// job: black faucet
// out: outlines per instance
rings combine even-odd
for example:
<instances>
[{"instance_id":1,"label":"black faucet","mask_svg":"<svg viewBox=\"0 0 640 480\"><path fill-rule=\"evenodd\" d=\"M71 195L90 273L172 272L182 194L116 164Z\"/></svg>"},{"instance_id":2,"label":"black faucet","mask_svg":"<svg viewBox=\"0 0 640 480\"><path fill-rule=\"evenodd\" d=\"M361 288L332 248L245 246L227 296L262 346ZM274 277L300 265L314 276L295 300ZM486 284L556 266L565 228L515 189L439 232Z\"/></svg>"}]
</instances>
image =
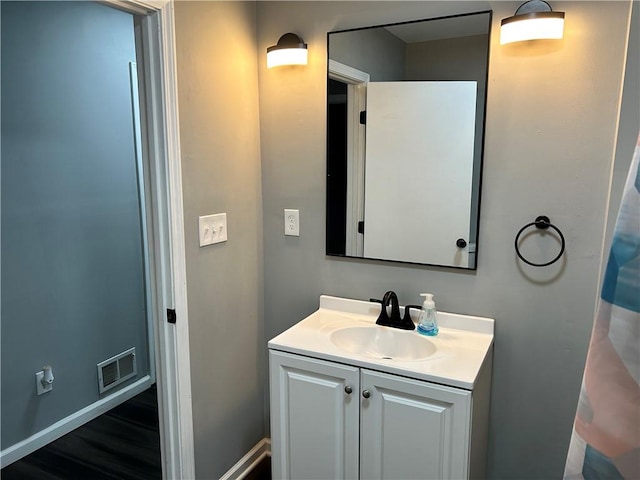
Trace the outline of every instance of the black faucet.
<instances>
[{"instance_id":1,"label":"black faucet","mask_svg":"<svg viewBox=\"0 0 640 480\"><path fill-rule=\"evenodd\" d=\"M400 317L399 301L394 291L388 291L385 294L381 302L381 311L376 323L378 325L407 330L414 330L415 326L410 316L410 308L421 308L414 305L405 306L404 318ZM391 316L387 312L387 307L391 306Z\"/></svg>"}]
</instances>

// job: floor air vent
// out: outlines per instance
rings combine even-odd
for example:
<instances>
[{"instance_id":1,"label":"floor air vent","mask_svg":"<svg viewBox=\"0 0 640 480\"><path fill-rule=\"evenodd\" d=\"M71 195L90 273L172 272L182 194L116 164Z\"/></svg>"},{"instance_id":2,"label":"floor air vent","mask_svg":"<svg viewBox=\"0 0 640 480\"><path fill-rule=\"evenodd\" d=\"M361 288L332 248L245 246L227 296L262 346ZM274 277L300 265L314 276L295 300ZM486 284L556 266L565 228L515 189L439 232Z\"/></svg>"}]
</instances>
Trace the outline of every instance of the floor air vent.
<instances>
[{"instance_id":1,"label":"floor air vent","mask_svg":"<svg viewBox=\"0 0 640 480\"><path fill-rule=\"evenodd\" d=\"M135 347L134 347L97 364L99 388L99 392L102 393L120 384L137 375L136 362Z\"/></svg>"}]
</instances>

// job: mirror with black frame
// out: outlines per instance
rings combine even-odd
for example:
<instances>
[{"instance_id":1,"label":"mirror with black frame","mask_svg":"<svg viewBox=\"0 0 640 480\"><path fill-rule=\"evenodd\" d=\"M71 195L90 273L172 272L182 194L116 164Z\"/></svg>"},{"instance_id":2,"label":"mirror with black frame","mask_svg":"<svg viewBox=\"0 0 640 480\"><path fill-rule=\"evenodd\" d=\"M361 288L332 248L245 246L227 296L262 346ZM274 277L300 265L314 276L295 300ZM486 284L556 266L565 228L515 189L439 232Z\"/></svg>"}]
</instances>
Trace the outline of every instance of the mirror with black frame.
<instances>
[{"instance_id":1,"label":"mirror with black frame","mask_svg":"<svg viewBox=\"0 0 640 480\"><path fill-rule=\"evenodd\" d=\"M492 11L332 32L328 33L327 124L327 255L353 257L470 269L476 269L490 35Z\"/></svg>"}]
</instances>

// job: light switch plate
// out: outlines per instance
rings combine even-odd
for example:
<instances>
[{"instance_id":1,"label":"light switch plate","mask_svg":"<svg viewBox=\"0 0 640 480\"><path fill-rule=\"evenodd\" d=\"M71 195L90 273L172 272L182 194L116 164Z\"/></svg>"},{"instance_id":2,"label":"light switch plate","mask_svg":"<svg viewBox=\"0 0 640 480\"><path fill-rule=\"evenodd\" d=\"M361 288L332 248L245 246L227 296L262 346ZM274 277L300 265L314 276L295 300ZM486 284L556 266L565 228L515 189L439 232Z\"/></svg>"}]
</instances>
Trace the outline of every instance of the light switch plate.
<instances>
[{"instance_id":1,"label":"light switch plate","mask_svg":"<svg viewBox=\"0 0 640 480\"><path fill-rule=\"evenodd\" d=\"M227 241L227 222L226 213L222 213L205 216L199 216L199 243L200 247Z\"/></svg>"}]
</instances>

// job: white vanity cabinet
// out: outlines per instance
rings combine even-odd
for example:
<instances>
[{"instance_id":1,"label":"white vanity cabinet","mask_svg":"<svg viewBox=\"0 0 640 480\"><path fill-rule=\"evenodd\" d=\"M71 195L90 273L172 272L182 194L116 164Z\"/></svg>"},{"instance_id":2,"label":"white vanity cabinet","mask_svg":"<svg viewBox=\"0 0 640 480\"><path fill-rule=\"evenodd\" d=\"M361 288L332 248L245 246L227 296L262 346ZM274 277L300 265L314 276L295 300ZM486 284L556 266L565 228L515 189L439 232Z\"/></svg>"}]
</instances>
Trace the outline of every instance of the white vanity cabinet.
<instances>
[{"instance_id":1,"label":"white vanity cabinet","mask_svg":"<svg viewBox=\"0 0 640 480\"><path fill-rule=\"evenodd\" d=\"M272 452L272 476L274 480L316 480L361 479L372 480L479 479L485 478L493 345L494 319L438 311L439 333L437 337L425 337L415 332L376 325L381 304L322 295L320 299L319 309L269 341L270 405Z\"/></svg>"},{"instance_id":2,"label":"white vanity cabinet","mask_svg":"<svg viewBox=\"0 0 640 480\"><path fill-rule=\"evenodd\" d=\"M273 480L282 479L300 480L307 479L357 479L359 462L359 368L275 351L269 351L270 367L272 468Z\"/></svg>"},{"instance_id":3,"label":"white vanity cabinet","mask_svg":"<svg viewBox=\"0 0 640 480\"><path fill-rule=\"evenodd\" d=\"M361 369L360 450L360 479L460 479L469 477L467 471L469 447L471 392L412 379Z\"/></svg>"},{"instance_id":4,"label":"white vanity cabinet","mask_svg":"<svg viewBox=\"0 0 640 480\"><path fill-rule=\"evenodd\" d=\"M473 400L471 391L356 367L278 351L270 350L272 465L274 479L460 479L469 477Z\"/></svg>"}]
</instances>

